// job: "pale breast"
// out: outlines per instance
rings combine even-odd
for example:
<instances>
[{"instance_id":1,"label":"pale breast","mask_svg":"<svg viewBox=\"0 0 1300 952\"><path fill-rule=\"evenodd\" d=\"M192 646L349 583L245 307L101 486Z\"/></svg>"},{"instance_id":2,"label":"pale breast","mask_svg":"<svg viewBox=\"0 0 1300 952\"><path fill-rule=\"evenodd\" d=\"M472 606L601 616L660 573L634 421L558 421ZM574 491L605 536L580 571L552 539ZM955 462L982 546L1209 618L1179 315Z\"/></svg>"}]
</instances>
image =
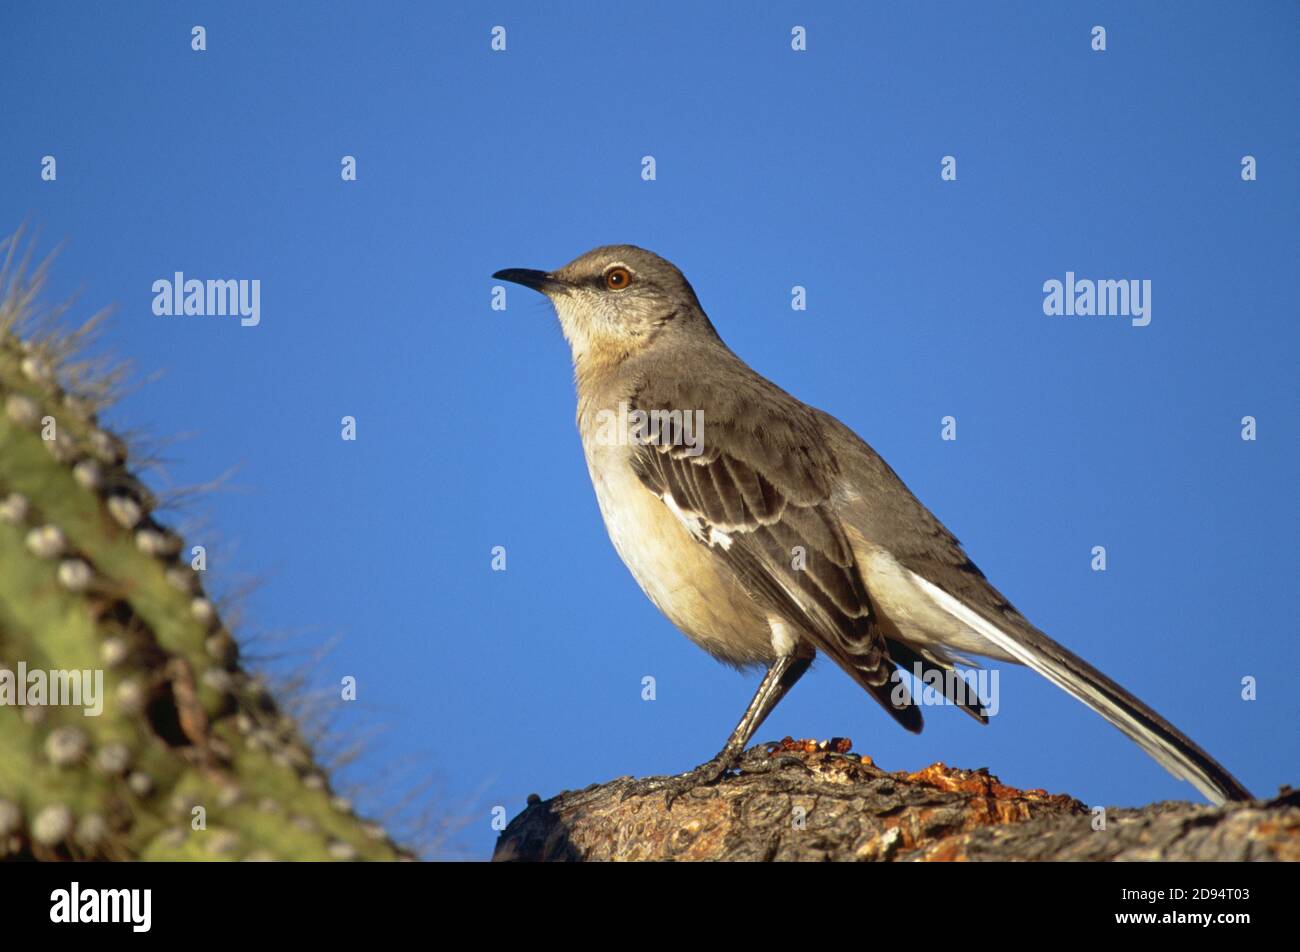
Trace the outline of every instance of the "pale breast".
<instances>
[{"instance_id":1,"label":"pale breast","mask_svg":"<svg viewBox=\"0 0 1300 952\"><path fill-rule=\"evenodd\" d=\"M704 544L694 539L668 506L645 487L630 467L628 446L604 446L584 436L584 445L589 471L606 528L614 547L646 595L680 630L712 655L734 665L769 663L775 658L771 630L761 610Z\"/></svg>"}]
</instances>

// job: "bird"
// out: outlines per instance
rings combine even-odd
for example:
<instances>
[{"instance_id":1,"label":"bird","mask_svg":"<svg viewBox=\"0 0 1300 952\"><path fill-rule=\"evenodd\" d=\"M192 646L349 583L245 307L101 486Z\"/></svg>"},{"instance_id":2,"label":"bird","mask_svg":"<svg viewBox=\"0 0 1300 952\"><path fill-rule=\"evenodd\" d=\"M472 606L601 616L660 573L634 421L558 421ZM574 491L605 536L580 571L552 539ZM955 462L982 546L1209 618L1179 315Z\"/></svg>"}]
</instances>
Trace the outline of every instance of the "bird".
<instances>
[{"instance_id":1,"label":"bird","mask_svg":"<svg viewBox=\"0 0 1300 952\"><path fill-rule=\"evenodd\" d=\"M571 351L577 395L577 424L597 502L613 546L643 591L672 624L715 659L741 670L766 670L751 701L718 755L689 771L646 783L645 790L664 790L670 800L695 786L714 784L744 761L753 733L820 654L830 659L908 731L919 733L924 719L899 672L922 674L966 714L987 724L983 703L956 690L955 666L975 664L969 656L1027 666L1108 720L1175 776L1190 782L1213 803L1252 799L1250 792L1209 754L1133 694L1034 626L991 584L955 538L867 443L834 416L805 404L753 370L724 343L683 273L669 261L634 244L596 247L555 271L515 268L496 271L493 278L536 290L550 300Z\"/></svg>"}]
</instances>

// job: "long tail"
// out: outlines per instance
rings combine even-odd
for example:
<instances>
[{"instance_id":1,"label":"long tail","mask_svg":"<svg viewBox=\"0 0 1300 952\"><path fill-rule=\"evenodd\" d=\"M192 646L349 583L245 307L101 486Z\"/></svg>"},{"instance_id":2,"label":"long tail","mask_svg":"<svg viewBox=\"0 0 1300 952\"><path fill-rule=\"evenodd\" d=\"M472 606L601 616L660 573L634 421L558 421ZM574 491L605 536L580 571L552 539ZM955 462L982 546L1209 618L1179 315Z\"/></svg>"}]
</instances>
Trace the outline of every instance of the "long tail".
<instances>
[{"instance_id":1,"label":"long tail","mask_svg":"<svg viewBox=\"0 0 1300 952\"><path fill-rule=\"evenodd\" d=\"M1254 797L1238 780L1201 748L1152 709L1097 669L1036 629L1007 631L925 579L914 576L933 598L948 611L1009 655L1037 672L1088 706L1118 728L1176 777L1189 781L1209 799L1219 805L1229 800L1250 800Z\"/></svg>"}]
</instances>

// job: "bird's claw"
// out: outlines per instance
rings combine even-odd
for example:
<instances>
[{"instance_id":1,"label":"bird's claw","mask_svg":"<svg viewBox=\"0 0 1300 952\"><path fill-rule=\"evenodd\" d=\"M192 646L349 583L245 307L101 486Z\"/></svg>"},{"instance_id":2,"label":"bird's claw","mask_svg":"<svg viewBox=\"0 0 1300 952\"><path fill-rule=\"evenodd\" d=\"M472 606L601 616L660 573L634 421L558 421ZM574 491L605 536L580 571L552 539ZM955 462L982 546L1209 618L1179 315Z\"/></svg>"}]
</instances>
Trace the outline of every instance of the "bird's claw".
<instances>
[{"instance_id":1,"label":"bird's claw","mask_svg":"<svg viewBox=\"0 0 1300 952\"><path fill-rule=\"evenodd\" d=\"M801 757L791 753L769 753L769 745L758 745L741 754L726 752L691 770L678 775L653 777L630 781L621 793L621 802L636 796L645 796L662 792L665 796L665 805L668 810L677 799L696 788L710 786L722 780L730 770L736 769L745 774L763 774L789 767L796 767L811 774L810 769Z\"/></svg>"},{"instance_id":2,"label":"bird's claw","mask_svg":"<svg viewBox=\"0 0 1300 952\"><path fill-rule=\"evenodd\" d=\"M624 788L620 798L624 801L633 796L643 796L662 792L665 796L665 806L670 810L673 803L683 795L699 787L709 786L721 780L738 760L734 754L721 755L687 772L673 776L651 777L633 781Z\"/></svg>"}]
</instances>

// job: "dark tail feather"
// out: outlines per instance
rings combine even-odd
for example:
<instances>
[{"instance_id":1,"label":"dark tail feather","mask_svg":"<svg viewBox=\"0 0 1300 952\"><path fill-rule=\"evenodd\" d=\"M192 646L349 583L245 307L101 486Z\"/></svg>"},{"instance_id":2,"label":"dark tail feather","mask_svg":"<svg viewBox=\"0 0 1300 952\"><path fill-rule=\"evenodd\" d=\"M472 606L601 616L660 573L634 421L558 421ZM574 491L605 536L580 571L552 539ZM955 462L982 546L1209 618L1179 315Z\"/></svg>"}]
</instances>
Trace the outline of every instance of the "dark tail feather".
<instances>
[{"instance_id":1,"label":"dark tail feather","mask_svg":"<svg viewBox=\"0 0 1300 952\"><path fill-rule=\"evenodd\" d=\"M1044 635L1024 643L1033 650L1035 658L1026 663L1101 715L1133 740L1174 775L1189 781L1213 802L1254 800L1249 790L1210 755L1151 708L1094 667Z\"/></svg>"},{"instance_id":2,"label":"dark tail feather","mask_svg":"<svg viewBox=\"0 0 1300 952\"><path fill-rule=\"evenodd\" d=\"M903 670L915 675L918 669L923 678L933 673L939 673L943 693L948 701L982 724L988 724L988 717L981 701L972 689L955 683L947 676L948 672L955 670L952 666L940 664L924 657L902 642L890 639L885 639L891 659Z\"/></svg>"},{"instance_id":3,"label":"dark tail feather","mask_svg":"<svg viewBox=\"0 0 1300 952\"><path fill-rule=\"evenodd\" d=\"M944 609L996 646L1006 657L1030 667L1107 719L1174 775L1189 781L1217 805L1229 800L1251 800L1253 796L1235 777L1180 731L1120 685L1022 619L1008 626L1008 619L966 604L922 577L916 576L925 591Z\"/></svg>"}]
</instances>

